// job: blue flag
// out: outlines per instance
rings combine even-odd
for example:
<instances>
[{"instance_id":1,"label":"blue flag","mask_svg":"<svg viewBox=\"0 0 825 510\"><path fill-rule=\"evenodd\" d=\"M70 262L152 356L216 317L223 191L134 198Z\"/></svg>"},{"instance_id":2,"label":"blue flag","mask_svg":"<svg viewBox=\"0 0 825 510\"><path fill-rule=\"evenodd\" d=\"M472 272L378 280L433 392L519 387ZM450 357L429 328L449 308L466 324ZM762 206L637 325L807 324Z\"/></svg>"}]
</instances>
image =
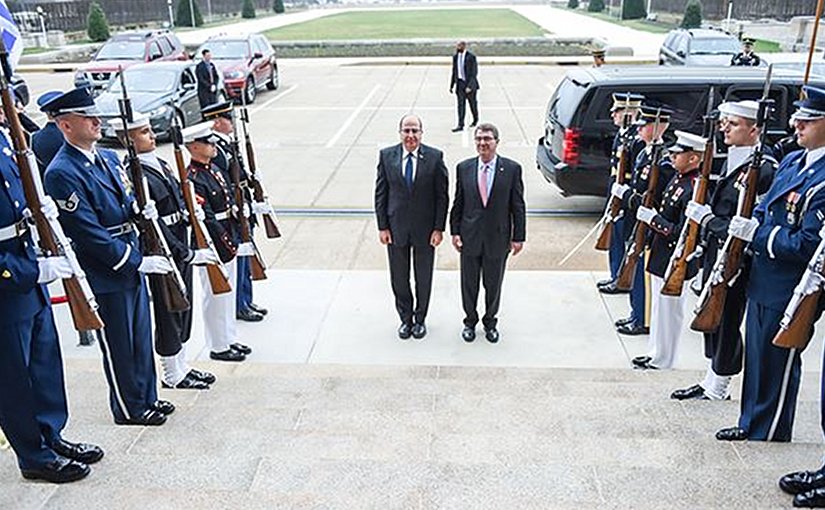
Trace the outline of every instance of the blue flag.
<instances>
[{"instance_id":1,"label":"blue flag","mask_svg":"<svg viewBox=\"0 0 825 510\"><path fill-rule=\"evenodd\" d=\"M2 30L2 38L9 55L9 62L13 71L15 69L23 51L23 44L19 30L12 17L5 0L0 0L0 30Z\"/></svg>"}]
</instances>

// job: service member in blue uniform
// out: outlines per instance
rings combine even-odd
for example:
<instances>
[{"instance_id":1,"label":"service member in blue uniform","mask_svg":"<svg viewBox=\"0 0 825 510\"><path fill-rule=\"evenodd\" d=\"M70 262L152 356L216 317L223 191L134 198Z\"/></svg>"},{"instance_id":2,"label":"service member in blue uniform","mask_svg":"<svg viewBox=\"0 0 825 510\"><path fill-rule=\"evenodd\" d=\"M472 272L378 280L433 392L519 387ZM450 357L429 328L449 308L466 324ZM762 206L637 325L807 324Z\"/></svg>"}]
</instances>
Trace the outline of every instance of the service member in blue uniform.
<instances>
[{"instance_id":1,"label":"service member in blue uniform","mask_svg":"<svg viewBox=\"0 0 825 510\"><path fill-rule=\"evenodd\" d=\"M750 243L754 255L747 290L748 303L746 317L745 362L740 416L738 426L719 430L715 436L720 440L750 440L787 442L791 440L801 369L800 350L776 347L772 341L778 331L783 313L821 238L825 215L825 90L804 86L808 98L795 103L797 109L792 117L799 144L805 149L790 154L783 159L770 188L750 220L736 215L730 222L729 234Z\"/></svg>"},{"instance_id":2,"label":"service member in blue uniform","mask_svg":"<svg viewBox=\"0 0 825 510\"><path fill-rule=\"evenodd\" d=\"M19 467L24 478L60 483L82 479L90 473L89 465L103 458L103 451L95 445L69 442L61 437L68 418L61 351L46 284L57 279L70 277L73 273L66 256L37 257L31 235L31 224L19 172L13 158L13 154L5 136L0 136L0 310L0 327L4 333L0 337L0 425L17 457ZM43 215L55 221L59 211L50 197L41 197Z\"/></svg>"},{"instance_id":3,"label":"service member in blue uniform","mask_svg":"<svg viewBox=\"0 0 825 510\"><path fill-rule=\"evenodd\" d=\"M614 184L611 189L611 194L621 199L623 216L626 222L624 226L625 242L632 242L635 229L637 211L647 190L652 164L653 144L660 140L668 129L672 110L659 105L643 105L640 110L638 122L639 127L638 136L645 143L645 147L637 155L630 184ZM645 258L644 251L637 264L629 297L631 311L628 317L616 321L615 325L619 334L632 335L649 334L649 318L646 295L649 284L645 275ZM667 156L661 156L659 163L658 187L654 194L657 202L674 171Z\"/></svg>"},{"instance_id":4,"label":"service member in blue uniform","mask_svg":"<svg viewBox=\"0 0 825 510\"><path fill-rule=\"evenodd\" d=\"M63 134L59 129L47 104L64 93L60 91L49 91L38 97L37 104L41 112L45 114L47 118L47 122L44 127L32 135L31 144L32 151L34 152L40 173L43 174L54 156L63 144L64 140Z\"/></svg>"},{"instance_id":5,"label":"service member in blue uniform","mask_svg":"<svg viewBox=\"0 0 825 510\"><path fill-rule=\"evenodd\" d=\"M216 262L217 258L210 249L193 250L190 246L187 211L180 184L168 163L157 155L155 135L151 127L149 117L135 112L132 122L127 124L128 133L139 159L151 198L155 203L159 216L158 224L185 284L187 300L192 304L192 266ZM217 379L211 373L191 368L188 363L185 346L191 335L192 317L192 307L180 312L169 311L166 301L160 298L163 294L162 285L151 275L148 279L151 295L158 297L152 300L155 326L155 349L160 358L162 370L161 384L166 388L205 390ZM125 146L122 124L118 128L118 135ZM202 208L195 206L199 214L203 214Z\"/></svg>"},{"instance_id":6,"label":"service member in blue uniform","mask_svg":"<svg viewBox=\"0 0 825 510\"><path fill-rule=\"evenodd\" d=\"M66 233L73 241L77 255L98 301L100 315L105 324L99 335L105 373L109 387L110 407L116 424L137 425L160 425L166 422L166 415L174 411L173 404L158 399L152 344L149 304L144 273L169 273L173 268L166 258L158 256L142 256L134 221L138 213L148 218L157 218L157 211L151 200L143 211L136 212L135 201L125 188L117 155L113 151L97 148L96 143L101 137L100 122L90 88L78 88L65 93L50 103L54 117L66 140L46 170L44 187L61 208L60 221Z\"/></svg>"},{"instance_id":7,"label":"service member in blue uniform","mask_svg":"<svg viewBox=\"0 0 825 510\"><path fill-rule=\"evenodd\" d=\"M629 184L633 175L633 166L639 153L644 149L646 143L637 136L638 128L634 123L645 96L639 94L621 93L612 94L613 103L610 112L613 123L619 128L615 136L611 150L610 169L610 177L608 189L608 203L612 197L610 191L618 173L624 144L627 139L629 150L626 159L626 170L623 181ZM609 262L610 278L596 283L599 292L607 294L627 293L627 291L618 289L615 284L625 253L625 241L627 237L624 228L626 223L622 213L613 223L608 254ZM628 120L630 125L625 126Z\"/></svg>"},{"instance_id":8,"label":"service member in blue uniform","mask_svg":"<svg viewBox=\"0 0 825 510\"><path fill-rule=\"evenodd\" d=\"M719 250L725 244L731 218L737 214L740 192L751 164L754 150L759 140L761 129L756 126L758 103L751 100L722 103L718 109L723 120L719 127L724 135L724 142L728 147L727 156L718 175L711 176L715 184L706 205L691 201L686 210L686 216L701 226L703 280L705 284L716 262ZM744 317L746 301L745 293L750 263L747 259L740 275L727 292L721 322L717 331L704 334L704 354L710 361L703 382L673 392L671 398L679 400L693 399L712 400L722 400L730 398L730 384L733 377L741 372L743 363L743 343L741 328ZM762 159L757 187L757 197L766 193L771 184L777 163L771 156L766 154Z\"/></svg>"}]
</instances>

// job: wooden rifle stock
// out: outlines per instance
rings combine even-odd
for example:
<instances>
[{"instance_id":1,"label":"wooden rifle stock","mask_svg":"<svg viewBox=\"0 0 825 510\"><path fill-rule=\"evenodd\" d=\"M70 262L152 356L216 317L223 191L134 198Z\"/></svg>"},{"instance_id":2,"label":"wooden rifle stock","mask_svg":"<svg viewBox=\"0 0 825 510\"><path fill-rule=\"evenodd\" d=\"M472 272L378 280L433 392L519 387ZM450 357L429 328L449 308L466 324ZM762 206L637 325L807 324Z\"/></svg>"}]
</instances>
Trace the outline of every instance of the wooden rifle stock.
<instances>
[{"instance_id":1,"label":"wooden rifle stock","mask_svg":"<svg viewBox=\"0 0 825 510\"><path fill-rule=\"evenodd\" d=\"M2 68L0 75L0 97L15 151L15 156L28 208L31 212L37 233L39 247L45 256L66 256L72 268L74 274L71 278L63 279L63 284L69 304L74 326L79 332L104 328L104 324L99 315L96 299L68 239L57 221L46 218L41 209L41 197L44 193L32 151L28 147L9 86L8 80L11 75L7 49L0 37L0 64Z\"/></svg>"},{"instance_id":2,"label":"wooden rifle stock","mask_svg":"<svg viewBox=\"0 0 825 510\"><path fill-rule=\"evenodd\" d=\"M604 213L602 227L597 239L595 250L607 251L610 247L613 228L613 224L619 216L621 212L621 200L611 194L605 215ZM626 132L623 137L620 149L619 163L616 178L616 183L620 184L624 184L626 171L629 158L629 139L632 139Z\"/></svg>"},{"instance_id":3,"label":"wooden rifle stock","mask_svg":"<svg viewBox=\"0 0 825 510\"><path fill-rule=\"evenodd\" d=\"M254 200L258 203L268 203L268 196L259 177L254 150L247 127L248 119L248 112L244 106L241 114L248 168L251 181ZM281 237L281 233L277 225L277 221L274 217L274 213L268 213L262 215L267 238L277 238Z\"/></svg>"},{"instance_id":4,"label":"wooden rifle stock","mask_svg":"<svg viewBox=\"0 0 825 510\"><path fill-rule=\"evenodd\" d=\"M251 235L251 231L248 219L244 214L243 207L246 201L240 179L240 164L237 131L235 131L231 144L232 152L232 157L230 163L230 173L235 189L235 197L238 210L237 216L240 228L241 242L246 243L251 243L254 250L253 256L250 256L250 271L252 280L257 281L267 279L265 265ZM233 118L233 128L234 126L234 116Z\"/></svg>"},{"instance_id":5,"label":"wooden rifle stock","mask_svg":"<svg viewBox=\"0 0 825 510\"><path fill-rule=\"evenodd\" d=\"M791 321L786 327L781 326L773 340L773 344L778 347L789 348L804 349L808 344L812 337L812 331L818 308L820 298L822 294L822 289L810 294L804 296L798 305Z\"/></svg>"}]
</instances>

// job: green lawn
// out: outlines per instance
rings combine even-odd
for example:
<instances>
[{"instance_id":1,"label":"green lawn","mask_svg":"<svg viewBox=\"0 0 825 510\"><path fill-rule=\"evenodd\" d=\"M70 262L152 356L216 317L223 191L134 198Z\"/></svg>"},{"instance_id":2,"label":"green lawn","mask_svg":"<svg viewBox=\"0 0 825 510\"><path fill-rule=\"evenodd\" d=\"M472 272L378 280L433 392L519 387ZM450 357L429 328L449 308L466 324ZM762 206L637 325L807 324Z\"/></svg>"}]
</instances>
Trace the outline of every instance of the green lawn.
<instances>
[{"instance_id":1,"label":"green lawn","mask_svg":"<svg viewBox=\"0 0 825 510\"><path fill-rule=\"evenodd\" d=\"M500 9L476 9L402 10L393 11L385 10L370 12L356 12L337 14L298 24L275 29L265 32L265 36L272 40L336 40L442 38L457 39L462 38L517 37L542 36L544 31L537 25L507 8Z\"/></svg>"}]
</instances>

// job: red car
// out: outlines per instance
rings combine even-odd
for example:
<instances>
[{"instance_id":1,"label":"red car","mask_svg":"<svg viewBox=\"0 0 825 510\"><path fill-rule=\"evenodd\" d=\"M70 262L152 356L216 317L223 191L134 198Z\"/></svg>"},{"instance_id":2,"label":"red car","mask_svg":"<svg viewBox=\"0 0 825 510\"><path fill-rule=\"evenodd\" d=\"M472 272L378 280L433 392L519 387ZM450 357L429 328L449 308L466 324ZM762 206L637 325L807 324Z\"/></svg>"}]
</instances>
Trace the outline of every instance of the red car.
<instances>
[{"instance_id":1,"label":"red car","mask_svg":"<svg viewBox=\"0 0 825 510\"><path fill-rule=\"evenodd\" d=\"M265 86L268 90L276 90L279 85L279 75L275 52L268 40L261 34L254 33L243 36L232 36L226 35L210 37L198 50L195 57L201 57L203 49L208 49L212 56L212 61L223 75L225 89L230 97L240 100L241 94L245 95L246 103L253 103L257 95L257 90Z\"/></svg>"},{"instance_id":2,"label":"red car","mask_svg":"<svg viewBox=\"0 0 825 510\"><path fill-rule=\"evenodd\" d=\"M80 68L75 75L75 86L92 86L96 94L105 89L109 82L117 73L119 67L125 68L138 63L162 61L187 60L189 57L183 45L174 33L167 30L145 30L120 33L111 37L95 54L90 62Z\"/></svg>"}]
</instances>

